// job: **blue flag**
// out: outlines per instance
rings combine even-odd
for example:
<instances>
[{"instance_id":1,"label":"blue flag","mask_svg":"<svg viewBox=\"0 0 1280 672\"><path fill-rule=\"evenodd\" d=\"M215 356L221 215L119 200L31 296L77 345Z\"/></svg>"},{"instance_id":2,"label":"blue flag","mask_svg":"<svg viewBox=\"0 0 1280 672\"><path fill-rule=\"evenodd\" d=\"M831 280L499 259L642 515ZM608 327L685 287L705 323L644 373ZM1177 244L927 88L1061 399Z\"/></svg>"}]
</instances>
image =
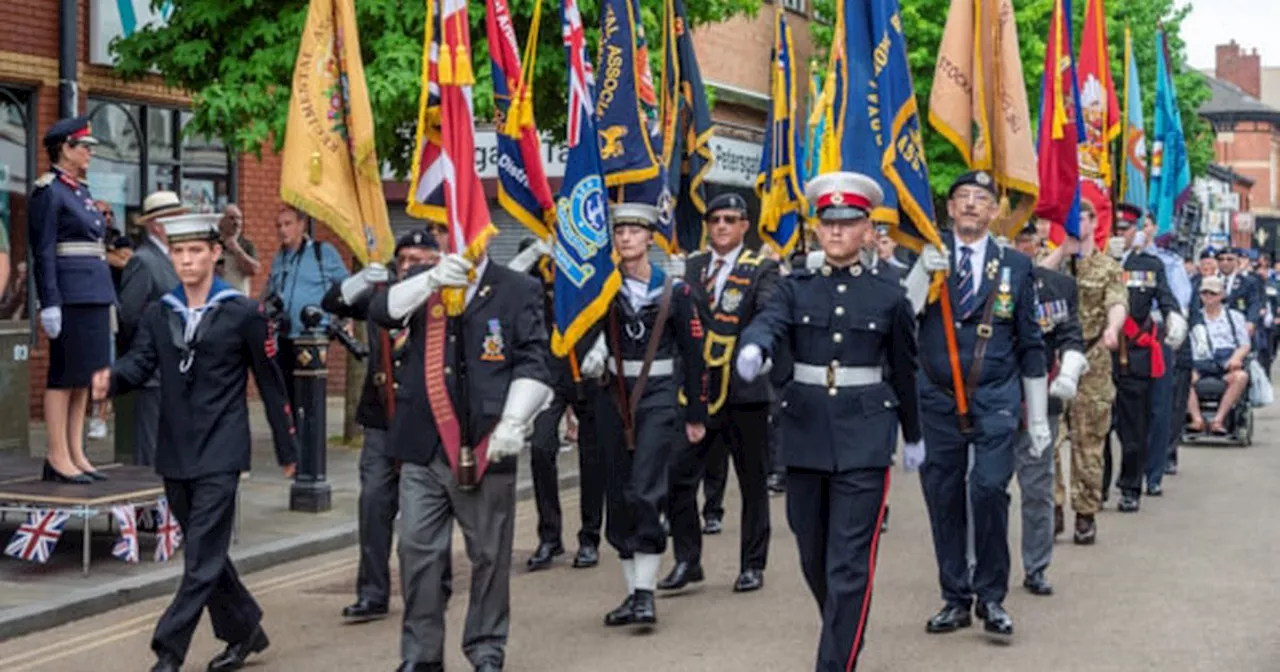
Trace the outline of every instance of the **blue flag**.
<instances>
[{"instance_id":1,"label":"blue flag","mask_svg":"<svg viewBox=\"0 0 1280 672\"><path fill-rule=\"evenodd\" d=\"M674 219L679 248L688 251L698 250L703 244L703 224L706 207L705 178L714 161L709 142L713 134L711 116L686 16L683 0L667 0L664 21L664 59L663 94L665 157L670 192L677 195Z\"/></svg>"},{"instance_id":2,"label":"blue flag","mask_svg":"<svg viewBox=\"0 0 1280 672\"><path fill-rule=\"evenodd\" d=\"M761 238L785 258L790 254L803 232L803 223L808 210L803 194L797 148L801 124L796 124L797 82L792 34L783 14L783 9L779 6L776 16L774 43L771 62L771 109L765 133L760 171L757 177L756 190L761 200L759 231Z\"/></svg>"},{"instance_id":3,"label":"blue flag","mask_svg":"<svg viewBox=\"0 0 1280 672\"><path fill-rule=\"evenodd\" d=\"M1157 31L1157 73L1149 206L1149 211L1157 224L1157 236L1172 232L1175 212L1190 195L1191 183L1189 161L1165 35L1163 31Z\"/></svg>"},{"instance_id":4,"label":"blue flag","mask_svg":"<svg viewBox=\"0 0 1280 672\"><path fill-rule=\"evenodd\" d=\"M1139 73L1132 51L1132 38L1130 30L1126 27L1125 34L1125 120L1123 138L1123 163L1121 195L1121 201L1144 209L1148 202L1146 179L1146 143Z\"/></svg>"},{"instance_id":5,"label":"blue flag","mask_svg":"<svg viewBox=\"0 0 1280 672\"><path fill-rule=\"evenodd\" d=\"M873 213L873 219L890 225L891 235L902 244L918 252L925 243L942 245L936 226L915 92L907 58L907 47L897 0L843 0L837 25L845 27L844 52L832 60L838 67L836 77L838 122L842 169L861 173L879 180L885 195L884 205Z\"/></svg>"},{"instance_id":6,"label":"blue flag","mask_svg":"<svg viewBox=\"0 0 1280 672\"><path fill-rule=\"evenodd\" d=\"M578 341L604 314L621 284L621 278L614 261L603 170L594 121L594 85L581 17L575 0L562 0L563 35L567 53L569 101L567 138L569 149L567 166L556 204L554 303L555 330L552 341L553 352L558 356L566 356Z\"/></svg>"}]
</instances>

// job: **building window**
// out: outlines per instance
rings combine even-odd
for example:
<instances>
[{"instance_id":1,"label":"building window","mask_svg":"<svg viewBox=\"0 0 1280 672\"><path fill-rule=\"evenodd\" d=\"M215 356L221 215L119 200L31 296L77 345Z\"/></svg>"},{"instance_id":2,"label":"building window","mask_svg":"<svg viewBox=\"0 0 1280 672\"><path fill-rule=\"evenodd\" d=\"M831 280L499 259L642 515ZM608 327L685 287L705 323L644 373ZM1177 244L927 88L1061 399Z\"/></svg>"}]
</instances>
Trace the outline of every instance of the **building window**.
<instances>
[{"instance_id":1,"label":"building window","mask_svg":"<svg viewBox=\"0 0 1280 672\"><path fill-rule=\"evenodd\" d=\"M115 214L116 226L122 230L137 215L143 198L142 169L143 163L142 130L140 122L141 107L132 104L97 101L91 99L89 106L93 134L101 142L94 150L87 177L94 198L109 203Z\"/></svg>"},{"instance_id":2,"label":"building window","mask_svg":"<svg viewBox=\"0 0 1280 672\"><path fill-rule=\"evenodd\" d=\"M181 150L182 161L181 170L182 198L197 212L221 211L231 198L231 168L226 149L220 140L197 135L182 131ZM190 112L182 111L180 121L180 129L185 129L193 116Z\"/></svg>"},{"instance_id":3,"label":"building window","mask_svg":"<svg viewBox=\"0 0 1280 672\"><path fill-rule=\"evenodd\" d=\"M782 6L786 9L797 13L804 14L806 13L806 0L781 0Z\"/></svg>"},{"instance_id":4,"label":"building window","mask_svg":"<svg viewBox=\"0 0 1280 672\"><path fill-rule=\"evenodd\" d=\"M33 97L29 90L0 86L0 226L4 227L9 243L10 265L9 287L0 287L0 320L17 319L23 316L24 300L23 280L19 270L22 263L22 250L26 249L28 207L28 196L36 163Z\"/></svg>"}]
</instances>

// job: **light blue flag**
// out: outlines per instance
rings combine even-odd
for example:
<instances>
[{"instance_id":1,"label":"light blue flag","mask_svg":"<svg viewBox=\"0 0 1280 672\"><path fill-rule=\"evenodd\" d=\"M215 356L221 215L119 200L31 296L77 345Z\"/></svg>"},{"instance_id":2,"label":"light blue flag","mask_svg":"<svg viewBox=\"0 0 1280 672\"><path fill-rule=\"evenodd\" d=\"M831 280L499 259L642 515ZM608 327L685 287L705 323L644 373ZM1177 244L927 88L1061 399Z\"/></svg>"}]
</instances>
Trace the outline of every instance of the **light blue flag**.
<instances>
[{"instance_id":1,"label":"light blue flag","mask_svg":"<svg viewBox=\"0 0 1280 672\"><path fill-rule=\"evenodd\" d=\"M1136 62L1132 54L1132 39L1130 31L1126 27L1125 36L1125 49L1126 71L1125 96L1126 119L1124 138L1124 171L1122 177L1122 202L1142 208L1148 204L1146 177L1146 141L1139 74Z\"/></svg>"},{"instance_id":2,"label":"light blue flag","mask_svg":"<svg viewBox=\"0 0 1280 672\"><path fill-rule=\"evenodd\" d=\"M1157 75L1151 170L1151 185L1148 210L1157 223L1157 236L1173 232L1175 212L1191 194L1191 178L1188 156L1165 35L1163 31L1157 31Z\"/></svg>"}]
</instances>

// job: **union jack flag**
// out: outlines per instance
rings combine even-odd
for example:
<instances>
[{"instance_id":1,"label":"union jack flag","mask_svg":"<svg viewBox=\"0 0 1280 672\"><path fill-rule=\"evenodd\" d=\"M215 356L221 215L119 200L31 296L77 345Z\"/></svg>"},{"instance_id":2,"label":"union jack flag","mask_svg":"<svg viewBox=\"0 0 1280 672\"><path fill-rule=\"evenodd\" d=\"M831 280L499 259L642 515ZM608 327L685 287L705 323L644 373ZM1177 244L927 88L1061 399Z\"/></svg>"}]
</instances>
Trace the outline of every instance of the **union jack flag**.
<instances>
[{"instance_id":1,"label":"union jack flag","mask_svg":"<svg viewBox=\"0 0 1280 672\"><path fill-rule=\"evenodd\" d=\"M570 92L568 116L568 146L573 147L579 143L582 130L581 125L583 117L594 115L594 108L592 91L594 84L593 70L586 49L586 41L583 24L576 0L564 0L562 33L564 43L568 50L569 66Z\"/></svg>"},{"instance_id":2,"label":"union jack flag","mask_svg":"<svg viewBox=\"0 0 1280 672\"><path fill-rule=\"evenodd\" d=\"M138 563L140 558L137 522L135 508L131 505L118 505L112 508L112 515L117 522L120 530L120 537L113 546L112 554L119 559L128 563Z\"/></svg>"},{"instance_id":3,"label":"union jack flag","mask_svg":"<svg viewBox=\"0 0 1280 672\"><path fill-rule=\"evenodd\" d=\"M61 511L34 510L29 515L28 521L19 527L14 534L5 550L5 554L23 560L43 563L47 562L62 533L63 527L69 518L69 514Z\"/></svg>"},{"instance_id":4,"label":"union jack flag","mask_svg":"<svg viewBox=\"0 0 1280 672\"><path fill-rule=\"evenodd\" d=\"M156 529L157 543L155 551L155 562L165 562L169 560L180 545L182 540L182 531L178 522L173 516L166 498L161 498L156 507Z\"/></svg>"}]
</instances>

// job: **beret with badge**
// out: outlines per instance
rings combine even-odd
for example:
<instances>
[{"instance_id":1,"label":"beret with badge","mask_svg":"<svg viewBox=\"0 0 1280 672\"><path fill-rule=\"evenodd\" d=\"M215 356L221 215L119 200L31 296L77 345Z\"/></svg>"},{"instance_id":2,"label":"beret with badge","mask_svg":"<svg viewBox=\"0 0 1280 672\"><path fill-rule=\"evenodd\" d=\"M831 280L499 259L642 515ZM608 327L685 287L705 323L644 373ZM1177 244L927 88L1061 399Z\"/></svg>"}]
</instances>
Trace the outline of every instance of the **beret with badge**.
<instances>
[{"instance_id":1,"label":"beret with badge","mask_svg":"<svg viewBox=\"0 0 1280 672\"><path fill-rule=\"evenodd\" d=\"M884 194L879 184L871 177L856 172L832 172L817 176L808 182L805 189L806 198L815 208L820 219L827 220L855 220L867 218L875 209L883 204Z\"/></svg>"},{"instance_id":2,"label":"beret with badge","mask_svg":"<svg viewBox=\"0 0 1280 672\"><path fill-rule=\"evenodd\" d=\"M748 211L746 200L741 196L735 193L730 192L720 194L715 197L708 203L705 211L708 218L715 212L727 210L745 213Z\"/></svg>"},{"instance_id":3,"label":"beret with badge","mask_svg":"<svg viewBox=\"0 0 1280 672\"><path fill-rule=\"evenodd\" d=\"M951 185L948 192L948 199L952 198L958 189L965 186L976 186L990 193L993 197L998 195L995 181L990 174L985 171L979 170L975 170L960 175Z\"/></svg>"},{"instance_id":4,"label":"beret with badge","mask_svg":"<svg viewBox=\"0 0 1280 672\"><path fill-rule=\"evenodd\" d=\"M412 247L419 247L437 250L439 249L438 241L432 231L428 228L424 227L409 232L399 238L394 249L393 256L398 255L401 250Z\"/></svg>"}]
</instances>

